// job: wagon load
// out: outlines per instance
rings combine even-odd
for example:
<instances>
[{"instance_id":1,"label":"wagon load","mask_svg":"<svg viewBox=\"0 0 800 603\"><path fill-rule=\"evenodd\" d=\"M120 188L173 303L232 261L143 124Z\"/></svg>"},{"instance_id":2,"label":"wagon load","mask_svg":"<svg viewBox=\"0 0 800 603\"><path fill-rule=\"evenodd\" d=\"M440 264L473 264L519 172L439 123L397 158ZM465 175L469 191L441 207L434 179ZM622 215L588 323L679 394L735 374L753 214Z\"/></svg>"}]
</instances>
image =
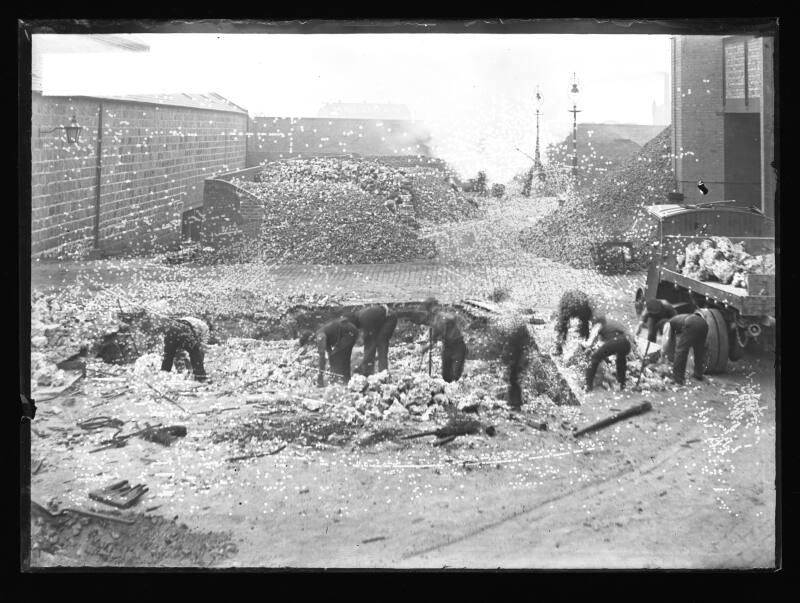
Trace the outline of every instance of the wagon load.
<instances>
[{"instance_id":1,"label":"wagon load","mask_svg":"<svg viewBox=\"0 0 800 603\"><path fill-rule=\"evenodd\" d=\"M723 284L743 288L747 287L747 274L775 274L774 255L752 255L746 252L742 243L735 243L726 237L711 237L698 243L694 242L688 244L683 253L678 255L678 267L684 276L706 282L719 282Z\"/></svg>"}]
</instances>

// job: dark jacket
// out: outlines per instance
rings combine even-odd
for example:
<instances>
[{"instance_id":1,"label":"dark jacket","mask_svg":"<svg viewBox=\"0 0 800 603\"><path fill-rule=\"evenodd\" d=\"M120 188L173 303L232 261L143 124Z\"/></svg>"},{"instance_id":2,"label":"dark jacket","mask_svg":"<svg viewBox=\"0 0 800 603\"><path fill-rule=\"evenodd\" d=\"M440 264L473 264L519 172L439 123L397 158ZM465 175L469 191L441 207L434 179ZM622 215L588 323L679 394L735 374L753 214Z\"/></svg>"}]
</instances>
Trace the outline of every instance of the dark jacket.
<instances>
[{"instance_id":1,"label":"dark jacket","mask_svg":"<svg viewBox=\"0 0 800 603\"><path fill-rule=\"evenodd\" d=\"M649 341L655 343L657 338L658 333L666 322L677 314L675 308L668 301L657 299L652 300L648 300L645 312L642 316L642 322L647 324Z\"/></svg>"},{"instance_id":2,"label":"dark jacket","mask_svg":"<svg viewBox=\"0 0 800 603\"><path fill-rule=\"evenodd\" d=\"M620 337L628 339L628 330L626 326L619 322L614 320L608 319L601 327L598 334L601 341L608 342Z\"/></svg>"},{"instance_id":3,"label":"dark jacket","mask_svg":"<svg viewBox=\"0 0 800 603\"><path fill-rule=\"evenodd\" d=\"M390 313L389 309L383 305L374 305L362 309L355 313L356 325L366 332L374 332L379 330L383 325Z\"/></svg>"},{"instance_id":4,"label":"dark jacket","mask_svg":"<svg viewBox=\"0 0 800 603\"><path fill-rule=\"evenodd\" d=\"M442 340L444 344L450 344L463 342L463 336L457 322L456 315L449 312L439 312L434 315L431 325L431 341Z\"/></svg>"}]
</instances>

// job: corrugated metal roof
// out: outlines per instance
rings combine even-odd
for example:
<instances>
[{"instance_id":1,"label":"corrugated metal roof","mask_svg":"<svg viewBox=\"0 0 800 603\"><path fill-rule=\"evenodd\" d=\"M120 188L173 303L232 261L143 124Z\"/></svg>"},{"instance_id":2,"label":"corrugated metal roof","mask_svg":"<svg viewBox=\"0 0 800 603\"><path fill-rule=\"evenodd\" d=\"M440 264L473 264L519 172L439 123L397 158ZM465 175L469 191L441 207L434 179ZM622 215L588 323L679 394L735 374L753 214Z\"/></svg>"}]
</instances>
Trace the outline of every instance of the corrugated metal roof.
<instances>
[{"instance_id":1,"label":"corrugated metal roof","mask_svg":"<svg viewBox=\"0 0 800 603\"><path fill-rule=\"evenodd\" d=\"M73 98L79 97L92 98L168 106L173 106L199 109L248 114L247 110L233 103L217 93L173 93L169 94L137 94L115 95L85 95L75 94L66 96Z\"/></svg>"}]
</instances>

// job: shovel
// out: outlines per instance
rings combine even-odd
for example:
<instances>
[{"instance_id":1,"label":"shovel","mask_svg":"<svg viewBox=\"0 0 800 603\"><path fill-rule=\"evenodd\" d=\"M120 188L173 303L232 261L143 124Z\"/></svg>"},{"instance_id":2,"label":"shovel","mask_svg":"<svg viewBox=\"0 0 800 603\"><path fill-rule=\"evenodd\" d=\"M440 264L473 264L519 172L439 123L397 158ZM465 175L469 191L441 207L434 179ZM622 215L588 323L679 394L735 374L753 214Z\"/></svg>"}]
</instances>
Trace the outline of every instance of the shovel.
<instances>
[{"instance_id":1,"label":"shovel","mask_svg":"<svg viewBox=\"0 0 800 603\"><path fill-rule=\"evenodd\" d=\"M634 388L638 388L640 384L643 374L644 368L646 363L650 345L650 340L648 339L645 352L642 361L638 378Z\"/></svg>"}]
</instances>

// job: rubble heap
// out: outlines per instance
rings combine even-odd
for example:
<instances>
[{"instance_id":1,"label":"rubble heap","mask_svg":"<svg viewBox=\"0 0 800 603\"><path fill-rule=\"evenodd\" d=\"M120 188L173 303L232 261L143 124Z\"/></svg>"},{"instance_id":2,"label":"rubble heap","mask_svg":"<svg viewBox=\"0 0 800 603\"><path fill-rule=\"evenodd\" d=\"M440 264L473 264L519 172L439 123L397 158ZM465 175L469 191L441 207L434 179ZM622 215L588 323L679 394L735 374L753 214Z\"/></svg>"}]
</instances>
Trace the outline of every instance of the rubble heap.
<instances>
[{"instance_id":1,"label":"rubble heap","mask_svg":"<svg viewBox=\"0 0 800 603\"><path fill-rule=\"evenodd\" d=\"M731 284L736 287L746 288L746 273L775 274L775 262L774 255L765 255L753 256L746 252L742 243L733 243L728 237L711 237L699 243L693 242L686 246L685 251L677 256L679 268L684 276L704 281L717 281L723 284Z\"/></svg>"},{"instance_id":2,"label":"rubble heap","mask_svg":"<svg viewBox=\"0 0 800 603\"><path fill-rule=\"evenodd\" d=\"M623 162L619 168L599 179L596 186L584 193L579 193L567 199L563 205L520 234L520 241L525 249L540 256L563 262L577 268L589 268L594 266L594 246L610 240L628 240L634 244L634 260L643 259L645 246L649 241L650 232L641 230L648 223L642 219L643 207L664 199L675 187L671 161L671 128L667 128L644 146L639 153Z\"/></svg>"},{"instance_id":3,"label":"rubble heap","mask_svg":"<svg viewBox=\"0 0 800 603\"><path fill-rule=\"evenodd\" d=\"M418 237L419 219L447 220L467 216L476 209L462 196L449 189L439 170L418 167L400 170L375 161L333 158L290 159L267 164L254 181L234 181L262 201L266 210L260 237L255 244L249 244L241 251L244 258L296 263L348 264L406 261L435 257L433 243Z\"/></svg>"},{"instance_id":4,"label":"rubble heap","mask_svg":"<svg viewBox=\"0 0 800 603\"><path fill-rule=\"evenodd\" d=\"M574 371L579 381L583 383L585 373L590 363L592 351L587 342L573 337L566 344L563 355L563 365ZM656 364L647 364L639 384L642 391L665 391L670 384L671 367L663 363ZM607 360L599 364L592 387L608 390L618 388L615 372L615 366L613 362ZM626 379L629 385L635 384L639 378L641 358L633 349L627 356L627 375Z\"/></svg>"}]
</instances>

